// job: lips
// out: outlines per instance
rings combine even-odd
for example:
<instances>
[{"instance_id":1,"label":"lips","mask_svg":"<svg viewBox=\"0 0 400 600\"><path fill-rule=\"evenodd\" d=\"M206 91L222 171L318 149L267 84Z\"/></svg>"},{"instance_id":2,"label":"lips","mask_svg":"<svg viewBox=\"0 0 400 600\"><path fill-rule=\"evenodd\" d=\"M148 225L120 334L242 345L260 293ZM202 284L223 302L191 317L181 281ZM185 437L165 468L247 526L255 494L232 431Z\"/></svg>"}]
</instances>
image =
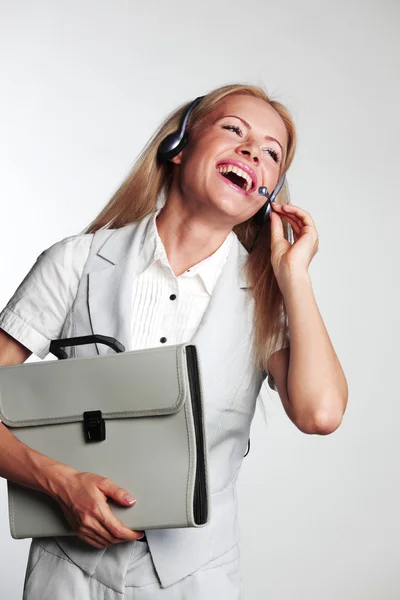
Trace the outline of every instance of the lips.
<instances>
[{"instance_id":1,"label":"lips","mask_svg":"<svg viewBox=\"0 0 400 600\"><path fill-rule=\"evenodd\" d=\"M224 165L231 165L236 167L240 169L249 175L252 181L252 185L250 189L244 193L248 194L253 192L257 187L257 176L254 170L250 166L243 162L235 159L226 159L220 161L216 164L216 168L220 167Z\"/></svg>"}]
</instances>

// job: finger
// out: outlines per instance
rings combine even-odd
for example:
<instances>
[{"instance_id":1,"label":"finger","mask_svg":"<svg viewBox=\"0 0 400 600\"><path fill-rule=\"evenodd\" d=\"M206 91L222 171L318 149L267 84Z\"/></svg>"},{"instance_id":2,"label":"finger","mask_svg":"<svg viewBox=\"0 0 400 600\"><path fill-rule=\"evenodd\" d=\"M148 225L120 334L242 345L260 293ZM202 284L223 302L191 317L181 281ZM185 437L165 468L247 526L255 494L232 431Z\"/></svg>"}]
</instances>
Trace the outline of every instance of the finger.
<instances>
[{"instance_id":1,"label":"finger","mask_svg":"<svg viewBox=\"0 0 400 600\"><path fill-rule=\"evenodd\" d=\"M300 224L304 224L303 215L308 215L311 219L310 215L298 207L294 207L293 205L287 203L282 205L274 204L274 207L278 213L282 216L288 214L293 218L295 218ZM298 208L300 212L291 209L293 208Z\"/></svg>"},{"instance_id":2,"label":"finger","mask_svg":"<svg viewBox=\"0 0 400 600\"><path fill-rule=\"evenodd\" d=\"M276 212L284 219L287 220L292 219L291 223L292 222L294 221L299 227L303 227L305 225L304 224L300 217L293 213L289 213L283 209L283 206L288 206L286 205L277 205L278 209Z\"/></svg>"},{"instance_id":3,"label":"finger","mask_svg":"<svg viewBox=\"0 0 400 600\"><path fill-rule=\"evenodd\" d=\"M104 547L111 545L110 541L104 537L93 530L83 530L81 534L95 541Z\"/></svg>"},{"instance_id":4,"label":"finger","mask_svg":"<svg viewBox=\"0 0 400 600\"><path fill-rule=\"evenodd\" d=\"M311 218L311 223L306 223L304 219L303 221L293 213L282 212L280 214L281 218L287 220L292 225L293 231L297 233L298 238L304 234L309 233L315 236L318 236L316 229Z\"/></svg>"},{"instance_id":5,"label":"finger","mask_svg":"<svg viewBox=\"0 0 400 600\"><path fill-rule=\"evenodd\" d=\"M293 214L289 214L285 212L281 211L278 215L284 220L289 221L297 226L297 228L304 227L304 225L300 219Z\"/></svg>"},{"instance_id":6,"label":"finger","mask_svg":"<svg viewBox=\"0 0 400 600\"><path fill-rule=\"evenodd\" d=\"M93 527L93 530L96 535L99 536L104 539L107 544L108 545L112 545L124 541L124 537L117 537L113 535L98 521L97 520Z\"/></svg>"},{"instance_id":7,"label":"finger","mask_svg":"<svg viewBox=\"0 0 400 600\"><path fill-rule=\"evenodd\" d=\"M301 235L302 227L299 226L297 222L290 218L286 218L286 216L281 217L291 226L294 234L298 236L300 236Z\"/></svg>"},{"instance_id":8,"label":"finger","mask_svg":"<svg viewBox=\"0 0 400 600\"><path fill-rule=\"evenodd\" d=\"M98 486L101 491L106 495L111 498L118 503L127 506L132 506L137 502L130 493L117 485L108 479L104 478L98 482Z\"/></svg>"},{"instance_id":9,"label":"finger","mask_svg":"<svg viewBox=\"0 0 400 600\"><path fill-rule=\"evenodd\" d=\"M278 214L276 214L276 218L271 211L270 216L270 221L271 241L282 238L284 237L284 233L282 220L280 219Z\"/></svg>"},{"instance_id":10,"label":"finger","mask_svg":"<svg viewBox=\"0 0 400 600\"><path fill-rule=\"evenodd\" d=\"M100 523L102 524L109 533L112 536L119 539L120 541L125 540L135 541L143 536L145 532L140 532L134 531L123 525L113 514L107 504L107 508L102 514L99 518Z\"/></svg>"},{"instance_id":11,"label":"finger","mask_svg":"<svg viewBox=\"0 0 400 600\"><path fill-rule=\"evenodd\" d=\"M139 531L133 530L125 526L116 519L117 523L119 523L119 529L120 533L116 536L112 535L109 530L105 527L103 527L104 533L101 533L102 536L111 540L111 543L119 543L125 541L136 541L144 537L145 533L144 531Z\"/></svg>"},{"instance_id":12,"label":"finger","mask_svg":"<svg viewBox=\"0 0 400 600\"><path fill-rule=\"evenodd\" d=\"M281 214L282 220L283 220L290 226L293 233L293 239L295 243L301 236L303 227L299 226L298 224L292 217L285 214Z\"/></svg>"},{"instance_id":13,"label":"finger","mask_svg":"<svg viewBox=\"0 0 400 600\"><path fill-rule=\"evenodd\" d=\"M291 216L281 213L280 214L281 218L285 221L291 225L295 238L301 235L301 229L297 223ZM282 236L283 234L283 225L282 227Z\"/></svg>"},{"instance_id":14,"label":"finger","mask_svg":"<svg viewBox=\"0 0 400 600\"><path fill-rule=\"evenodd\" d=\"M99 536L86 534L84 533L77 532L77 536L81 539L88 544L97 548L100 549L107 547L107 545L105 541Z\"/></svg>"},{"instance_id":15,"label":"finger","mask_svg":"<svg viewBox=\"0 0 400 600\"><path fill-rule=\"evenodd\" d=\"M109 545L116 542L112 542L112 537L108 531L104 529L102 525L98 521L97 517L95 515L94 517L85 519L85 522L81 524L79 528L79 532L84 535L94 538L98 541L104 545Z\"/></svg>"},{"instance_id":16,"label":"finger","mask_svg":"<svg viewBox=\"0 0 400 600\"><path fill-rule=\"evenodd\" d=\"M283 204L282 207L283 211L289 213L287 214L292 214L301 219L305 224L309 225L314 226L314 224L313 219L312 219L310 214L299 207L296 206L291 204Z\"/></svg>"},{"instance_id":17,"label":"finger","mask_svg":"<svg viewBox=\"0 0 400 600\"><path fill-rule=\"evenodd\" d=\"M292 227L294 234L297 234L298 239L299 238L306 234L315 237L315 239L318 239L318 235L316 230L313 225L309 225L305 223L296 223L292 218L285 214L282 218L286 219Z\"/></svg>"}]
</instances>

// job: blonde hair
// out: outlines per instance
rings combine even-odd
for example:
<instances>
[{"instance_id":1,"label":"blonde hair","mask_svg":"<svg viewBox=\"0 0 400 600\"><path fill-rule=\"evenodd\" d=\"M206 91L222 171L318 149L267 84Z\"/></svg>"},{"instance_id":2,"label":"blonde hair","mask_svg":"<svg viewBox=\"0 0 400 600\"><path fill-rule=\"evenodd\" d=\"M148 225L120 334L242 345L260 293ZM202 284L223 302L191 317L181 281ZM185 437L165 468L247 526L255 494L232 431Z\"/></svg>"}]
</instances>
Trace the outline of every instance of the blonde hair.
<instances>
[{"instance_id":1,"label":"blonde hair","mask_svg":"<svg viewBox=\"0 0 400 600\"><path fill-rule=\"evenodd\" d=\"M182 105L168 116L153 135L135 162L132 169L118 189L104 208L85 230L88 234L103 228L119 228L133 221L139 221L152 212L156 210L157 200L162 191L167 196L172 183L172 162L159 160L157 153L161 141L169 134L177 130L183 116L191 102ZM248 256L245 266L246 276L254 302L254 357L257 367L264 370L268 358L273 351L280 349L288 335L287 318L283 298L272 268L270 225L268 220L263 226L254 248ZM287 145L285 162L281 167L280 177L286 172L293 160L296 142L296 131L291 115L284 105L271 99L264 90L257 86L242 84L233 84L220 87L207 94L193 111L190 117L187 130L188 133L215 109L216 105L223 99L232 94L246 95L261 99L274 108L283 121L287 132ZM250 253L258 230L253 218L233 227L238 239ZM286 182L276 199L276 203L283 204L288 201L288 190ZM285 239L290 240L290 226L282 220Z\"/></svg>"}]
</instances>

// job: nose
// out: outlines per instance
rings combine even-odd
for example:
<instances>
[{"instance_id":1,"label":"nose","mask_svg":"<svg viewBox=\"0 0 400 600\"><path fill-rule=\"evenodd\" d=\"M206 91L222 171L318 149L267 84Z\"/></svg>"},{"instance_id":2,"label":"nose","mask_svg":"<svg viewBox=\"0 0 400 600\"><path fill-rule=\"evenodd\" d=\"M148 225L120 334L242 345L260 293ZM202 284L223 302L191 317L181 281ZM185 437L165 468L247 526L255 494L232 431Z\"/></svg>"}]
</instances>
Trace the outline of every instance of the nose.
<instances>
[{"instance_id":1,"label":"nose","mask_svg":"<svg viewBox=\"0 0 400 600\"><path fill-rule=\"evenodd\" d=\"M257 145L248 141L240 145L237 149L238 154L242 155L249 159L257 165L260 163L259 149Z\"/></svg>"}]
</instances>

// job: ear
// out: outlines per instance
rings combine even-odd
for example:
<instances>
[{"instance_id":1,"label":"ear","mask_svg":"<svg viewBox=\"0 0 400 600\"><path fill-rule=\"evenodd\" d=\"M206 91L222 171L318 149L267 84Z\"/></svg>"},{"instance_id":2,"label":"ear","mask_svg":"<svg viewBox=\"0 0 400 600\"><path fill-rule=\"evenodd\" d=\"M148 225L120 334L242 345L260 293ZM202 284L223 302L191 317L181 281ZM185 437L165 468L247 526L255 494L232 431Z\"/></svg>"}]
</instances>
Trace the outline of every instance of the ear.
<instances>
[{"instance_id":1,"label":"ear","mask_svg":"<svg viewBox=\"0 0 400 600\"><path fill-rule=\"evenodd\" d=\"M181 152L172 158L171 157L170 162L174 163L175 164L181 164L182 160L182 150Z\"/></svg>"}]
</instances>

